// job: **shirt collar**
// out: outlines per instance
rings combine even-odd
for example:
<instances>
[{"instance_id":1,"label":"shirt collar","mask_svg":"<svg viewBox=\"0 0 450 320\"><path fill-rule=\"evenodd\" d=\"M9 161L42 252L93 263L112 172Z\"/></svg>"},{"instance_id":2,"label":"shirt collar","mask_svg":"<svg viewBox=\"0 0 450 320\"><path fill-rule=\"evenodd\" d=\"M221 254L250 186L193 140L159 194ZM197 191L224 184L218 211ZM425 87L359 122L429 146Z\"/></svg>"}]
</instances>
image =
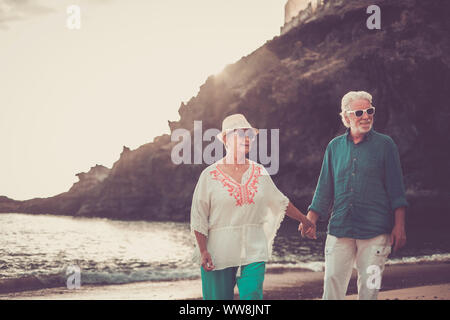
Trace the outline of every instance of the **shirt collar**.
<instances>
[{"instance_id":1,"label":"shirt collar","mask_svg":"<svg viewBox=\"0 0 450 320\"><path fill-rule=\"evenodd\" d=\"M363 140L360 142L369 141L370 141L373 135L374 129L372 128L369 132L365 134ZM352 139L350 133L350 128L347 128L345 133L348 140L352 141Z\"/></svg>"}]
</instances>

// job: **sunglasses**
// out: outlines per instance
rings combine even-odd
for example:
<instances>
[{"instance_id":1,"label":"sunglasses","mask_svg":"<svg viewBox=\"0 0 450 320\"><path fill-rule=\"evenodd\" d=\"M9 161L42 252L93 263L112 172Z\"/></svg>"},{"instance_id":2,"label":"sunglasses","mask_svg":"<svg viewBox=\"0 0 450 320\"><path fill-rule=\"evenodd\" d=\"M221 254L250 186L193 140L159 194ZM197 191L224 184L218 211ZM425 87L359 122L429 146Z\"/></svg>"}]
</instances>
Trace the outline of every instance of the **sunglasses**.
<instances>
[{"instance_id":1,"label":"sunglasses","mask_svg":"<svg viewBox=\"0 0 450 320\"><path fill-rule=\"evenodd\" d=\"M349 113L354 113L356 117L361 117L366 111L367 115L373 115L375 112L375 107L370 107L370 108L364 110L348 111L345 112Z\"/></svg>"},{"instance_id":2,"label":"sunglasses","mask_svg":"<svg viewBox=\"0 0 450 320\"><path fill-rule=\"evenodd\" d=\"M254 130L248 129L234 129L234 130L227 132L226 136L227 135L235 133L241 138L249 137L250 140L254 140L256 137L256 133Z\"/></svg>"}]
</instances>

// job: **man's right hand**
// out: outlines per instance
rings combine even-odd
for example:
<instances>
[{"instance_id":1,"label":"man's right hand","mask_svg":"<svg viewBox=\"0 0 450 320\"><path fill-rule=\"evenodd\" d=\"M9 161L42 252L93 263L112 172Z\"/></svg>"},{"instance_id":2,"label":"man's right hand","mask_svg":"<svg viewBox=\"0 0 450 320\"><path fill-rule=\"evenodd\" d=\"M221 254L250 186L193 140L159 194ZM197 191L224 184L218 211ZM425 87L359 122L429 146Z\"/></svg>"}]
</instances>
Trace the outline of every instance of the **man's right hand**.
<instances>
[{"instance_id":1,"label":"man's right hand","mask_svg":"<svg viewBox=\"0 0 450 320\"><path fill-rule=\"evenodd\" d=\"M208 272L213 270L215 267L213 264L211 256L208 251L205 251L201 253L201 263L204 270Z\"/></svg>"},{"instance_id":2,"label":"man's right hand","mask_svg":"<svg viewBox=\"0 0 450 320\"><path fill-rule=\"evenodd\" d=\"M318 214L312 211L309 211L307 215L308 220L311 222L313 226L307 230L306 229L308 228L304 228L303 224L300 224L298 230L301 231L301 236L303 237L307 236L305 237L312 239L317 239L316 232L316 223L319 217Z\"/></svg>"}]
</instances>

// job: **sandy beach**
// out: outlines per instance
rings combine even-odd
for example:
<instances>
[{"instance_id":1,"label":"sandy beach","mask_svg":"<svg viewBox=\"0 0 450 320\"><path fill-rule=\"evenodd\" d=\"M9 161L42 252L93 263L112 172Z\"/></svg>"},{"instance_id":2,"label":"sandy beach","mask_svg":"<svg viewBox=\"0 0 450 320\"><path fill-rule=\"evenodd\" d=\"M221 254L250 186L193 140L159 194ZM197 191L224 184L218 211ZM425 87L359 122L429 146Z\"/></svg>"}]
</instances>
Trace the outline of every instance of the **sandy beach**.
<instances>
[{"instance_id":1,"label":"sandy beach","mask_svg":"<svg viewBox=\"0 0 450 320\"><path fill-rule=\"evenodd\" d=\"M166 300L201 299L201 279L188 280L152 282L142 282L118 285L82 285L80 289L55 288L0 294L0 299L4 300L15 299L37 299L50 300L54 299L73 300L114 300L118 299L123 300L133 299L140 300ZM450 263L426 263L411 265L391 265L386 267L379 296L379 300L450 300ZM300 270L272 269L266 276L264 286L264 300L301 300L320 299L322 292L323 272L315 272ZM356 273L355 269L349 286L347 299L357 299L356 280ZM236 287L234 299L238 299L238 292Z\"/></svg>"}]
</instances>

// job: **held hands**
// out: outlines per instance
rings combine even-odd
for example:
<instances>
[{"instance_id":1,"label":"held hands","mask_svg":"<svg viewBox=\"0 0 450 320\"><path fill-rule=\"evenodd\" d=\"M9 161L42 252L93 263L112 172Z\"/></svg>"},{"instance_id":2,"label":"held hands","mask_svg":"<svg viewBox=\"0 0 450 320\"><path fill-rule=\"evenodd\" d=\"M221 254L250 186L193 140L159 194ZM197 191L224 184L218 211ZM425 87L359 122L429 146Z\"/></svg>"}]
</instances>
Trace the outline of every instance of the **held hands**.
<instances>
[{"instance_id":1,"label":"held hands","mask_svg":"<svg viewBox=\"0 0 450 320\"><path fill-rule=\"evenodd\" d=\"M305 218L299 225L298 229L301 233L301 235L304 239L305 236L310 239L317 239L316 232L316 222L318 217L310 211Z\"/></svg>"},{"instance_id":2,"label":"held hands","mask_svg":"<svg viewBox=\"0 0 450 320\"><path fill-rule=\"evenodd\" d=\"M312 215L311 211L309 211L307 216L306 216L299 211L290 201L286 212L287 216L288 215L292 218L298 221L300 221L300 224L298 230L302 232L302 236L303 238L306 233L310 239L316 239L315 233L316 231L315 221L317 220L318 216L310 216Z\"/></svg>"},{"instance_id":3,"label":"held hands","mask_svg":"<svg viewBox=\"0 0 450 320\"><path fill-rule=\"evenodd\" d=\"M211 256L208 251L203 251L201 254L201 264L204 269L204 270L208 272L213 270L215 267L213 264Z\"/></svg>"}]
</instances>

